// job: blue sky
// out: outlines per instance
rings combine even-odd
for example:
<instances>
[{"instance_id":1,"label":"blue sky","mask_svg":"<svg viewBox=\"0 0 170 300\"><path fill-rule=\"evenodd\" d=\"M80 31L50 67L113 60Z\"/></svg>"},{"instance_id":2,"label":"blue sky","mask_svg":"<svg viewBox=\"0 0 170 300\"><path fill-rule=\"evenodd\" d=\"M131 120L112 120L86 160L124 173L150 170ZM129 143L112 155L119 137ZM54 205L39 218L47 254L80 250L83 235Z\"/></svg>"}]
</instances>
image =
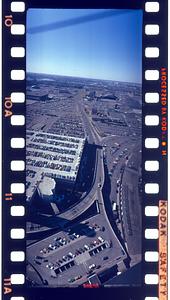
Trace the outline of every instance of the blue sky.
<instances>
[{"instance_id":1,"label":"blue sky","mask_svg":"<svg viewBox=\"0 0 170 300\"><path fill-rule=\"evenodd\" d=\"M26 48L27 72L31 72L51 74L83 77L121 81L130 82L137 82L141 83L142 79L142 10L111 10L109 15L102 18L95 18L86 22L68 25L63 26L65 20L67 23L69 19L74 19L86 16L106 13L106 10L86 9L29 9L27 13L27 44ZM58 27L54 26L52 30L45 30L40 28L37 33L33 32L34 28L46 25L55 23Z\"/></svg>"}]
</instances>

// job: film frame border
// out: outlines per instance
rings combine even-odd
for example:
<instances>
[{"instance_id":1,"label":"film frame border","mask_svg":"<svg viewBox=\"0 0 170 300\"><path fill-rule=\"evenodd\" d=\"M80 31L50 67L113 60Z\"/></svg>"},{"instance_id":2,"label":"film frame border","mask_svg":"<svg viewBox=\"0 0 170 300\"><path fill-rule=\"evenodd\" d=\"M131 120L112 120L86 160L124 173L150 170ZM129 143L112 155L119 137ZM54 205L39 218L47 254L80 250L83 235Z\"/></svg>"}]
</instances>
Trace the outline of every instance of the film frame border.
<instances>
[{"instance_id":1,"label":"film frame border","mask_svg":"<svg viewBox=\"0 0 170 300\"><path fill-rule=\"evenodd\" d=\"M144 203L143 207L142 248L142 287L137 290L137 294L141 290L141 299L152 300L157 300L159 290L159 299L163 300L167 299L167 289L164 285L165 291L165 295L161 294L162 289L161 285L160 270L160 248L166 240L167 235L165 233L165 238L160 244L160 227L161 222L160 211L162 203L166 203L166 215L167 213L167 26L167 12L168 0L149 1L137 1L133 4L128 4L125 0L118 4L116 1L111 4L107 1L106 6L111 6L115 8L143 8L143 72L142 76L143 82L142 96L143 94L142 135L142 151L143 195ZM3 183L2 187L3 199L2 209L3 219L3 247L2 251L3 257L2 265L3 273L3 277L4 299L20 300L29 299L29 296L24 285L26 272L25 257L25 208L24 204L25 194L25 94L26 86L25 79L26 73L25 69L26 63L25 51L26 47L25 29L26 19L26 10L30 7L54 7L65 6L67 9L70 5L65 1L55 4L50 1L41 5L38 0L25 2L8 0L3 2L3 114ZM155 253L155 258L152 262L148 259ZM165 284L166 284L167 274L163 273ZM135 299L136 295L132 293L132 298ZM85 6L90 6L87 0ZM77 7L75 2L71 7ZM158 118L158 124L154 125ZM165 255L168 248L165 247ZM20 257L17 261L17 253ZM136 289L132 287L126 289ZM114 293L117 288L115 286ZM94 2L94 7L97 7ZM130 298L131 292L128 297Z\"/></svg>"}]
</instances>

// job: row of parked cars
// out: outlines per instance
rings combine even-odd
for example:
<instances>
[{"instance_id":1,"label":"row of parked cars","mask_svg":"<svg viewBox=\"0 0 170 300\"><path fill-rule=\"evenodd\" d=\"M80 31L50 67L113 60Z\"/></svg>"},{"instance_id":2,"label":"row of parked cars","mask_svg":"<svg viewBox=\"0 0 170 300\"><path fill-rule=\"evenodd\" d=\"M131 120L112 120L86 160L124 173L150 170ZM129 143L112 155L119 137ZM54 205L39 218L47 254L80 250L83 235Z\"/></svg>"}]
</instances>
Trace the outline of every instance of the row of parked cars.
<instances>
[{"instance_id":1,"label":"row of parked cars","mask_svg":"<svg viewBox=\"0 0 170 300\"><path fill-rule=\"evenodd\" d=\"M97 239L93 241L89 244L88 245L86 244L83 246L77 249L76 248L75 255L77 255L82 254L83 252L91 250L92 248L98 245L99 245L99 244L104 242L104 239L102 237L98 237Z\"/></svg>"},{"instance_id":2,"label":"row of parked cars","mask_svg":"<svg viewBox=\"0 0 170 300\"><path fill-rule=\"evenodd\" d=\"M78 234L74 233L69 236L69 239L63 238L54 238L54 241L50 244L49 244L47 248L42 248L44 249L40 250L40 253L44 255L45 254L47 254L52 251L57 249L58 248L67 244L70 243L70 240L74 240L80 237L80 235ZM90 250L90 248L102 242L104 242L104 239L102 237L98 237L96 241L91 242L91 244L89 245L84 245L84 247L82 248L76 249L76 253L77 255L87 250ZM83 250L84 248L84 251Z\"/></svg>"},{"instance_id":3,"label":"row of parked cars","mask_svg":"<svg viewBox=\"0 0 170 300\"><path fill-rule=\"evenodd\" d=\"M47 248L44 248L41 250L40 251L41 254L46 254L63 246L69 243L70 243L70 239L63 238L59 237L60 238L54 238L53 242L50 244L49 244ZM78 237L73 237L76 238ZM72 237L71 239L73 239Z\"/></svg>"},{"instance_id":4,"label":"row of parked cars","mask_svg":"<svg viewBox=\"0 0 170 300\"><path fill-rule=\"evenodd\" d=\"M59 237L55 238L54 239L48 246L49 247L43 248L44 249L40 250L40 253L44 255L49 253L50 252L59 248L79 238L80 236L80 234L73 232L72 234L71 230L72 231L70 227L68 230L68 238L63 238ZM88 228L93 229L97 230L100 229L99 225L95 223L94 223ZM88 221L84 223L87 225L89 223ZM102 231L106 230L105 229L103 226ZM86 250L88 250L87 248Z\"/></svg>"},{"instance_id":5,"label":"row of parked cars","mask_svg":"<svg viewBox=\"0 0 170 300\"><path fill-rule=\"evenodd\" d=\"M52 270L57 269L55 268L59 268L65 265L67 265L68 268L72 267L74 264L73 258L75 257L70 251L68 254L63 256L63 257L59 259L54 263L49 263L45 266L48 268Z\"/></svg>"}]
</instances>

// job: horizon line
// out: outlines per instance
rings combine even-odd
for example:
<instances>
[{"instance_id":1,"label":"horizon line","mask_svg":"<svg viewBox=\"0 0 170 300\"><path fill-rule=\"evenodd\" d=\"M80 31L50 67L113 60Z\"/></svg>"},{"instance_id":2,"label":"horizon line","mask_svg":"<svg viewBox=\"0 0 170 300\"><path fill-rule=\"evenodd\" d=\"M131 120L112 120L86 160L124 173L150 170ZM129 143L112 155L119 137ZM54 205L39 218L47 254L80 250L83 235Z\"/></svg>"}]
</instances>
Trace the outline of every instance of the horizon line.
<instances>
[{"instance_id":1,"label":"horizon line","mask_svg":"<svg viewBox=\"0 0 170 300\"><path fill-rule=\"evenodd\" d=\"M26 71L26 75L27 73L34 74L50 75L54 76L67 77L79 78L84 79L100 80L105 81L111 81L115 82L128 83L133 84L131 83L142 85L142 82L126 81L125 81L110 79L95 78L91 77L85 77L70 75L65 75L50 73L52 74L47 73L39 72L41 73L35 72Z\"/></svg>"}]
</instances>

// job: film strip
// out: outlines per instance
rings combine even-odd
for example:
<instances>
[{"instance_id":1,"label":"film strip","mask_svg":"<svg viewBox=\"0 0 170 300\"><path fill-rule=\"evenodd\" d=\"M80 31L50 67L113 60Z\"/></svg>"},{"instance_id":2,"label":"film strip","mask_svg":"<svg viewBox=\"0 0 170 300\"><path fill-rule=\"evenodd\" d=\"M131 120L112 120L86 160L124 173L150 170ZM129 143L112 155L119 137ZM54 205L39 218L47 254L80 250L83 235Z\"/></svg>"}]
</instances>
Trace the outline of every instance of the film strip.
<instances>
[{"instance_id":1,"label":"film strip","mask_svg":"<svg viewBox=\"0 0 170 300\"><path fill-rule=\"evenodd\" d=\"M118 299L127 299L164 300L168 299L167 292L167 74L167 10L168 1L135 1L129 4L125 0L120 3L105 3L106 7L134 9L138 8L143 9L142 92L142 124L142 180L143 184L142 201L143 218L142 233L142 282L141 287L113 287L113 289L86 289L75 291L71 290L72 296L81 296L83 292L87 295L105 295L109 297L115 293ZM26 91L26 13L28 8L50 8L67 7L71 8L67 1L40 3L40 1L9 1L3 1L3 131L3 202L2 206L3 230L3 260L2 264L3 274L3 287L4 299L18 300L37 299L44 299L48 296L54 296L55 289L42 288L34 289L26 286L26 190ZM99 8L97 4L82 3L81 7L94 7ZM65 298L68 292L58 290ZM77 7L75 2L72 6Z\"/></svg>"}]
</instances>

